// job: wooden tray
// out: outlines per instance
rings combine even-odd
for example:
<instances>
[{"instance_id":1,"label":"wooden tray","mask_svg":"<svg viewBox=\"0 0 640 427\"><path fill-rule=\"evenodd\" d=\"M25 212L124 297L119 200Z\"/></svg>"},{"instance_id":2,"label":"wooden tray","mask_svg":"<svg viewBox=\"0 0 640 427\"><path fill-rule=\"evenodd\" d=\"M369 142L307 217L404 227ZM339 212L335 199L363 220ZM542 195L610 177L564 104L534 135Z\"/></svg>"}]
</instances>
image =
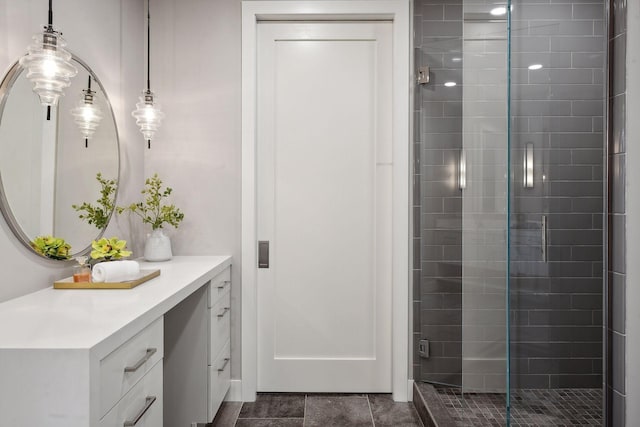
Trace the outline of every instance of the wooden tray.
<instances>
[{"instance_id":1,"label":"wooden tray","mask_svg":"<svg viewBox=\"0 0 640 427\"><path fill-rule=\"evenodd\" d=\"M119 282L74 282L72 277L68 277L56 282L53 285L54 289L131 289L147 281L160 275L160 269L156 269L154 270L141 270L138 277L129 281Z\"/></svg>"}]
</instances>

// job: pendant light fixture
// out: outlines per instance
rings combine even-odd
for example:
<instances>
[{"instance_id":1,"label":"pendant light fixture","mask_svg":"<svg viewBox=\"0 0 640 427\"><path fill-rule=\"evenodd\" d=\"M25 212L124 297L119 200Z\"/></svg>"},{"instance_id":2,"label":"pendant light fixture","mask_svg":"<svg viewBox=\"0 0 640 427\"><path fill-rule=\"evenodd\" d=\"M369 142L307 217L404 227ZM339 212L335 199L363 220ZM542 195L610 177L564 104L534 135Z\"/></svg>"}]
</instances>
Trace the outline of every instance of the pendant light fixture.
<instances>
[{"instance_id":1,"label":"pendant light fixture","mask_svg":"<svg viewBox=\"0 0 640 427\"><path fill-rule=\"evenodd\" d=\"M88 141L93 135L104 116L98 106L94 103L95 99L95 91L91 91L91 75L88 76L88 85L87 89L82 91L83 94L77 106L70 111L74 118L74 119L85 139L85 147L88 147Z\"/></svg>"},{"instance_id":2,"label":"pendant light fixture","mask_svg":"<svg viewBox=\"0 0 640 427\"><path fill-rule=\"evenodd\" d=\"M132 116L136 119L136 122L148 143L149 150L154 134L160 126L161 122L165 115L160 109L159 105L155 104L155 96L150 87L150 4L150 0L148 0L147 29L147 87L142 93L136 106L137 108L132 112Z\"/></svg>"},{"instance_id":3,"label":"pendant light fixture","mask_svg":"<svg viewBox=\"0 0 640 427\"><path fill-rule=\"evenodd\" d=\"M63 94L63 90L70 85L70 79L77 74L77 70L71 62L72 55L65 50L66 42L62 37L62 33L55 31L52 25L53 20L52 5L52 0L49 0L48 25L44 27L44 31L33 36L33 42L28 48L28 53L19 60L20 65L27 70L26 76L33 84L33 90L39 96L41 104L48 107L47 120L50 116L50 107L57 105L59 98Z\"/></svg>"}]
</instances>

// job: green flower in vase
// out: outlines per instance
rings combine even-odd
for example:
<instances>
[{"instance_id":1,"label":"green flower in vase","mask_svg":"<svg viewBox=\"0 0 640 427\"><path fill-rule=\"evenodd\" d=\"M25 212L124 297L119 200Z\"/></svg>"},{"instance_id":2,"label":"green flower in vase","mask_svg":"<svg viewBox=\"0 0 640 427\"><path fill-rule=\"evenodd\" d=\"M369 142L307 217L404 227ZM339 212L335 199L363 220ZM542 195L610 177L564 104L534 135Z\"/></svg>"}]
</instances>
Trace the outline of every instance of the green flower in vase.
<instances>
[{"instance_id":1,"label":"green flower in vase","mask_svg":"<svg viewBox=\"0 0 640 427\"><path fill-rule=\"evenodd\" d=\"M71 247L64 239L51 236L37 236L31 243L32 248L38 253L47 258L58 260L66 260L70 258Z\"/></svg>"},{"instance_id":2,"label":"green flower in vase","mask_svg":"<svg viewBox=\"0 0 640 427\"><path fill-rule=\"evenodd\" d=\"M92 250L90 255L92 259L117 260L130 256L133 252L126 250L126 246L127 242L124 240L120 240L116 237L110 238L112 239L102 238L97 241L92 241Z\"/></svg>"}]
</instances>

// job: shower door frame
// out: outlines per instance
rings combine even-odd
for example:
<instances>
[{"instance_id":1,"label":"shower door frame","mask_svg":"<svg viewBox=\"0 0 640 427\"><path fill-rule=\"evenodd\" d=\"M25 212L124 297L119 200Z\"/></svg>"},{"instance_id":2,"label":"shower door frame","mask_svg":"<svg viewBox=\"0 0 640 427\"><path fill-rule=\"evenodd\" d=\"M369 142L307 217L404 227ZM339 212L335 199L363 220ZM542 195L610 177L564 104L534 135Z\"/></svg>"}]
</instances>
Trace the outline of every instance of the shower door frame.
<instances>
[{"instance_id":1,"label":"shower door frame","mask_svg":"<svg viewBox=\"0 0 640 427\"><path fill-rule=\"evenodd\" d=\"M393 109L392 124L393 152L392 193L393 206L392 215L392 392L394 401L408 401L412 395L410 389L413 383L409 380L411 323L409 305L410 270L409 249L411 241L409 224L410 213L409 198L411 178L410 173L410 88L411 4L409 0L364 0L360 1L243 1L242 6L242 229L241 275L242 279L241 300L242 314L241 337L241 358L242 382L232 382L231 396L243 401L255 401L257 393L257 219L256 190L256 116L257 74L256 65L257 41L256 34L259 21L299 21L303 20L326 21L368 21L383 20L392 22L393 52L392 67Z\"/></svg>"}]
</instances>

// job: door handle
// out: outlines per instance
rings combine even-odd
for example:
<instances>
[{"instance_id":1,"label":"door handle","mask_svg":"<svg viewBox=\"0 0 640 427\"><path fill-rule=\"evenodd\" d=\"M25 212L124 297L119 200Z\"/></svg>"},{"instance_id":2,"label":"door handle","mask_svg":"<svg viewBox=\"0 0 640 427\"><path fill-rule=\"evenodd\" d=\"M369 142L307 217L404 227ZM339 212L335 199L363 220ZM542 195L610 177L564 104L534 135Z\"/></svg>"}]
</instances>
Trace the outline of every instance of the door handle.
<instances>
[{"instance_id":1,"label":"door handle","mask_svg":"<svg viewBox=\"0 0 640 427\"><path fill-rule=\"evenodd\" d=\"M269 268L269 241L258 241L258 268Z\"/></svg>"}]
</instances>

